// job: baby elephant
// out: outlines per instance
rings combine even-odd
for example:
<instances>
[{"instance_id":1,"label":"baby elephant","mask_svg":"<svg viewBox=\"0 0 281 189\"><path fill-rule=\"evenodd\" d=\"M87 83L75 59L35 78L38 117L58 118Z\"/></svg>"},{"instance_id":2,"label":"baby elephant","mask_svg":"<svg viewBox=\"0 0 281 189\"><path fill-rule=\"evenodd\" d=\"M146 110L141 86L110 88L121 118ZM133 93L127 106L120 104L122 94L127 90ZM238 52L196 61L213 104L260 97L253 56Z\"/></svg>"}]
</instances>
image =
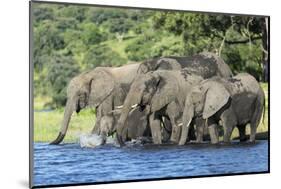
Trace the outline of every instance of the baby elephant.
<instances>
[{"instance_id":1,"label":"baby elephant","mask_svg":"<svg viewBox=\"0 0 281 189\"><path fill-rule=\"evenodd\" d=\"M147 129L148 121L147 122L147 117L144 112L141 112L138 108L134 108L130 113L128 117L128 119L126 123L128 128L123 134L124 139L129 140L133 139L137 139L139 137L145 136L149 136L149 129ZM121 109L116 109L101 118L100 127L100 133L102 137L103 143L103 145L106 141L107 136L109 136L113 135L116 131L116 125L121 113Z\"/></svg>"},{"instance_id":2,"label":"baby elephant","mask_svg":"<svg viewBox=\"0 0 281 189\"><path fill-rule=\"evenodd\" d=\"M204 125L207 124L209 131L212 143L218 143L218 135L216 129L216 125L221 120L224 131L224 142L229 142L234 127L237 126L239 131L240 141L246 141L245 130L246 124L250 123L250 141L254 143L257 128L261 119L265 101L265 96L263 91L259 84L254 77L246 73L241 73L232 78L226 79L216 77L202 81L199 85L197 85L187 94L183 116L183 126L179 145L185 144L189 132L190 124L193 119L202 119L201 124L195 125L200 128L197 131L197 141L201 143L203 134L202 135Z\"/></svg>"}]
</instances>

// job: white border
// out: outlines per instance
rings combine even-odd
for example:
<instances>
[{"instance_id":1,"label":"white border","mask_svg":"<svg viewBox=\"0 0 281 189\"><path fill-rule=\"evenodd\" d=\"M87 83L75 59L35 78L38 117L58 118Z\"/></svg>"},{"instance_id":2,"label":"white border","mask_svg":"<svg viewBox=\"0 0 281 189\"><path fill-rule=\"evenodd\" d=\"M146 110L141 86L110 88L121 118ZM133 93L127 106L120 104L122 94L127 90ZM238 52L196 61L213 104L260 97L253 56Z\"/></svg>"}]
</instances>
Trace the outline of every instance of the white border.
<instances>
[{"instance_id":1,"label":"white border","mask_svg":"<svg viewBox=\"0 0 281 189\"><path fill-rule=\"evenodd\" d=\"M28 90L28 76L29 72L28 55L29 30L28 27L28 0L10 0L1 2L0 18L1 18L0 40L1 50L0 66L1 105L0 109L1 113L1 120L0 124L1 132L0 143L1 147L0 164L0 180L1 188L28 188L28 122L29 118L28 111ZM269 0L265 1L257 0L253 1L239 0L177 0L152 0L68 0L65 2L70 2L127 6L172 9L195 10L215 12L223 12L271 15L271 170L272 174L260 175L219 177L176 180L130 183L99 185L67 188L123 188L144 188L148 187L155 188L225 188L261 188L263 189L275 184L278 188L280 177L280 135L280 129L278 116L280 111L279 106L281 105L278 97L281 96L279 77L281 68L280 53L280 37L281 33L280 26L280 6L276 0ZM65 1L58 0L60 3Z\"/></svg>"}]
</instances>

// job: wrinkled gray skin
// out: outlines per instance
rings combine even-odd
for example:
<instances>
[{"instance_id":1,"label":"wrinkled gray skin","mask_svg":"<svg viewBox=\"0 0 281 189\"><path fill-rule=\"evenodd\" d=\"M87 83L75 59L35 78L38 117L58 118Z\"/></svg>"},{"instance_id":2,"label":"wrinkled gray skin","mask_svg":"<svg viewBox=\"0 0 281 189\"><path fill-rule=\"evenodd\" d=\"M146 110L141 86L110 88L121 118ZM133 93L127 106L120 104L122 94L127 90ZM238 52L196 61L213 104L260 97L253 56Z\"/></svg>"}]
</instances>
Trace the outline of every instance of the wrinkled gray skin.
<instances>
[{"instance_id":1,"label":"wrinkled gray skin","mask_svg":"<svg viewBox=\"0 0 281 189\"><path fill-rule=\"evenodd\" d=\"M161 70L181 70L182 68L186 68L190 71L188 72L194 73L203 77L204 79L209 78L215 76L226 78L233 76L232 72L228 65L219 57L216 54L208 52L204 52L190 57L178 57L174 56L158 58L148 60L142 63L141 64L137 72L140 74L142 74L146 73L150 71Z\"/></svg>"},{"instance_id":2,"label":"wrinkled gray skin","mask_svg":"<svg viewBox=\"0 0 281 189\"><path fill-rule=\"evenodd\" d=\"M144 74L150 71L161 70L179 70L183 68L187 69L189 72L197 74L204 78L208 78L214 76L224 77L227 78L232 76L232 72L228 66L221 58L216 55L212 53L201 53L191 57L166 57L149 60L144 62L140 65L138 70L138 74ZM122 133L123 126L126 119L126 115L128 114L130 107L136 103L140 103L137 101L142 97L139 97L138 91L143 91L147 84L140 85L130 90L132 95L128 95L126 98L127 104L125 102L122 115L118 123L117 130L117 137L119 129L119 135L121 131ZM173 127L172 132L171 141L178 142L180 135L180 127ZM176 101L169 106L168 111L172 112L179 111ZM157 119L152 118L152 115L149 119L150 124L156 125L158 124L160 115L156 115ZM154 143L161 143L161 139L156 139L159 133L154 135ZM171 122L173 122L172 125L176 125L175 121L172 120L178 119L177 115L172 116ZM136 79L136 83L144 77L148 76L146 75ZM119 143L122 144L122 139L118 138ZM154 131L151 133L155 133L158 131ZM159 127L155 126L153 129Z\"/></svg>"},{"instance_id":3,"label":"wrinkled gray skin","mask_svg":"<svg viewBox=\"0 0 281 189\"><path fill-rule=\"evenodd\" d=\"M216 129L217 123L221 120L224 131L224 142L229 142L233 130L236 125L239 129L240 141L246 141L245 132L246 124L250 123L250 142L254 142L256 131L260 121L264 107L265 98L264 93L258 82L256 81L254 77L246 73L241 73L230 79L214 78L205 80L197 86L196 86L186 95L185 107L183 115L183 125L181 137L179 144L181 145L185 144L191 121L195 118L207 123L210 132L211 142L216 143L219 141ZM197 131L200 132L196 135L202 136L202 128ZM202 137L198 137L198 142L202 142Z\"/></svg>"},{"instance_id":4,"label":"wrinkled gray skin","mask_svg":"<svg viewBox=\"0 0 281 189\"><path fill-rule=\"evenodd\" d=\"M137 104L149 117L149 123L154 144L162 144L161 127L160 122L163 116L169 118L172 124L172 128L177 127L180 123L181 119L181 115L183 111L183 107L187 91L191 89L192 86L198 83L204 79L200 76L190 73L186 70L177 70L173 71L163 70L157 70L157 71L146 73L148 74L138 76L132 84L129 92L124 103L123 109L117 124L117 137L118 141L122 146L123 142L123 133L126 128L125 121L126 123L131 106ZM179 134L172 131L171 139L178 137L173 135Z\"/></svg>"},{"instance_id":5,"label":"wrinkled gray skin","mask_svg":"<svg viewBox=\"0 0 281 189\"><path fill-rule=\"evenodd\" d=\"M147 116L146 116L145 112L139 110L139 108L135 108L130 111L128 118L125 124L126 125L126 129L123 133L123 138L127 141L132 139L136 139L143 136L148 137L150 136L150 132L149 132ZM114 109L110 114L106 115L101 118L100 127L100 133L103 139L103 145L106 141L106 137L109 136L113 135L116 131L116 125L121 113L121 109Z\"/></svg>"},{"instance_id":6,"label":"wrinkled gray skin","mask_svg":"<svg viewBox=\"0 0 281 189\"><path fill-rule=\"evenodd\" d=\"M73 113L75 110L78 114L81 109L88 107L96 108L96 122L92 133L99 134L100 132L100 120L102 116L113 110L115 106L119 106L123 104L124 100L129 89L129 87L136 75L138 70L139 64L130 64L120 67L98 67L90 71L81 74L73 78L70 82L67 89L67 102L65 108L64 116L60 131L58 137L50 144L59 144L63 140L68 128Z\"/></svg>"}]
</instances>

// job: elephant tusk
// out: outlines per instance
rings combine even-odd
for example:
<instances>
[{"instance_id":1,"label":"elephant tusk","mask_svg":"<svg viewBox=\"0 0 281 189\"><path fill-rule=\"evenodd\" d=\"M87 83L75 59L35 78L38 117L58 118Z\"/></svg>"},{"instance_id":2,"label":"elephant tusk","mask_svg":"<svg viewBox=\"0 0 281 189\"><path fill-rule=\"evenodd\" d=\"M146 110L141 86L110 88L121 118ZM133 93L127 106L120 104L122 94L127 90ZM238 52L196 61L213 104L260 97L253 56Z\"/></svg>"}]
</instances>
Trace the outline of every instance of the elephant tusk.
<instances>
[{"instance_id":1,"label":"elephant tusk","mask_svg":"<svg viewBox=\"0 0 281 189\"><path fill-rule=\"evenodd\" d=\"M179 127L183 126L183 123L179 123L178 125Z\"/></svg>"},{"instance_id":2,"label":"elephant tusk","mask_svg":"<svg viewBox=\"0 0 281 189\"><path fill-rule=\"evenodd\" d=\"M139 105L138 104L134 104L136 105L131 106L131 108L135 108Z\"/></svg>"},{"instance_id":3,"label":"elephant tusk","mask_svg":"<svg viewBox=\"0 0 281 189\"><path fill-rule=\"evenodd\" d=\"M189 128L191 121L192 120L189 120L186 126L187 127Z\"/></svg>"},{"instance_id":4,"label":"elephant tusk","mask_svg":"<svg viewBox=\"0 0 281 189\"><path fill-rule=\"evenodd\" d=\"M134 108L130 110L129 115L134 111Z\"/></svg>"},{"instance_id":5,"label":"elephant tusk","mask_svg":"<svg viewBox=\"0 0 281 189\"><path fill-rule=\"evenodd\" d=\"M122 109L123 107L123 105L119 105L121 106L115 106L115 109Z\"/></svg>"}]
</instances>

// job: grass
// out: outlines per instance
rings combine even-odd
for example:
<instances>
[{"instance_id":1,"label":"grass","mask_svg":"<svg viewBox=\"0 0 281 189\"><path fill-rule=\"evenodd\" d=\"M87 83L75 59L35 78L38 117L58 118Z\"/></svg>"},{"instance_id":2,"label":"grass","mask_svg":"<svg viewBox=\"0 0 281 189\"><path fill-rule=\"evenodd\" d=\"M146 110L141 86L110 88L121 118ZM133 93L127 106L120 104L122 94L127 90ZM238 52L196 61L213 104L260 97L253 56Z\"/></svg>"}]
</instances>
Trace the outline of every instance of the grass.
<instances>
[{"instance_id":1,"label":"grass","mask_svg":"<svg viewBox=\"0 0 281 189\"><path fill-rule=\"evenodd\" d=\"M50 142L56 138L59 132L63 118L64 110L63 108L50 111L44 111L43 107L44 103L48 102L48 98L42 97L34 99L34 141L37 142ZM85 109L78 114L74 112L72 116L68 130L64 140L66 142L75 142L78 138L80 134L85 133L89 133L92 129L94 125L95 121L95 116L93 110L89 109Z\"/></svg>"},{"instance_id":2,"label":"grass","mask_svg":"<svg viewBox=\"0 0 281 189\"><path fill-rule=\"evenodd\" d=\"M49 142L53 140L57 137L61 124L63 117L63 109L58 109L51 111L44 111L44 104L50 101L50 98L46 97L38 97L34 99L34 109L37 111L34 111L34 142ZM72 119L71 119L67 134L64 140L66 142L76 142L80 134L85 133L89 133L93 127L95 122L95 118L93 110L89 109L84 109L79 114L73 113ZM265 82L260 84L265 92L266 100L266 109L265 113L264 122L261 122L257 130L258 133L268 131L268 86ZM236 127L231 137L233 138L238 136L238 131ZM249 127L248 125L246 131L249 135Z\"/></svg>"}]
</instances>

